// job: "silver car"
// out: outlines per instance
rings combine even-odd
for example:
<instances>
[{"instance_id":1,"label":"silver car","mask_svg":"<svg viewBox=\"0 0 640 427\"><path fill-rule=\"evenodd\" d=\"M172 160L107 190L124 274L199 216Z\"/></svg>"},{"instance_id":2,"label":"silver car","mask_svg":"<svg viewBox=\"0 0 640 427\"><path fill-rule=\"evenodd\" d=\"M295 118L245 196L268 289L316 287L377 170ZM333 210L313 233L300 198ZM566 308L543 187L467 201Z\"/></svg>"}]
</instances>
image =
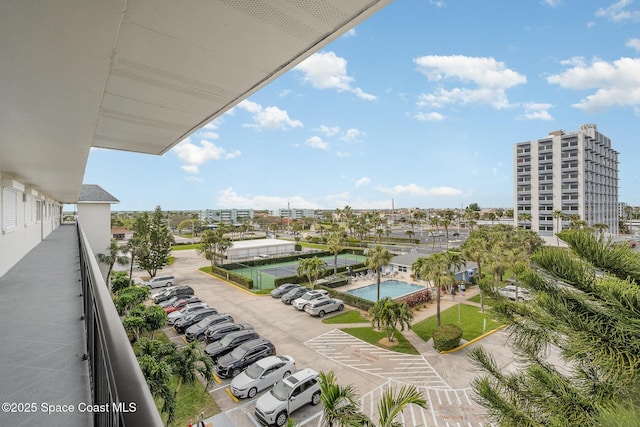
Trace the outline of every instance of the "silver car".
<instances>
[{"instance_id":1,"label":"silver car","mask_svg":"<svg viewBox=\"0 0 640 427\"><path fill-rule=\"evenodd\" d=\"M292 304L297 310L303 311L305 307L310 301L315 300L321 298L325 299L329 297L328 291L324 290L313 290L306 293L294 301Z\"/></svg>"},{"instance_id":2,"label":"silver car","mask_svg":"<svg viewBox=\"0 0 640 427\"><path fill-rule=\"evenodd\" d=\"M173 312L168 314L167 321L169 325L173 325L177 320L186 316L196 311L204 309L209 308L208 304L201 302L196 302L187 305L180 310Z\"/></svg>"},{"instance_id":3,"label":"silver car","mask_svg":"<svg viewBox=\"0 0 640 427\"><path fill-rule=\"evenodd\" d=\"M233 395L239 398L252 398L259 392L274 385L277 382L295 372L295 362L292 356L269 356L255 362L249 366L232 380L230 390Z\"/></svg>"},{"instance_id":4,"label":"silver car","mask_svg":"<svg viewBox=\"0 0 640 427\"><path fill-rule=\"evenodd\" d=\"M344 302L341 300L332 298L326 299L317 299L310 302L305 306L304 311L313 316L324 317L328 313L336 311L342 311L344 308Z\"/></svg>"}]
</instances>

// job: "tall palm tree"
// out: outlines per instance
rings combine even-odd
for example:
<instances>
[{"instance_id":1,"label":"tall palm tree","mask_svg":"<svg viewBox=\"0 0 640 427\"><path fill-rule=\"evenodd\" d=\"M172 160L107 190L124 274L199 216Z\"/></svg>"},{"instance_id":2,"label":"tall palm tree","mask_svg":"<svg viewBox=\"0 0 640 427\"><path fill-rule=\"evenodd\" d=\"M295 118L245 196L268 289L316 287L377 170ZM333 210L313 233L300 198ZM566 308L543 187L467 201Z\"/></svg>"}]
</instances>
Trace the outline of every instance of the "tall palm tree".
<instances>
[{"instance_id":1,"label":"tall palm tree","mask_svg":"<svg viewBox=\"0 0 640 427\"><path fill-rule=\"evenodd\" d=\"M443 253L439 253L431 255L423 261L418 262L420 258L412 265L412 269L424 280L428 280L432 282L436 289L437 326L441 327L441 287L444 285L453 283L454 279L453 275L450 270L451 263L447 254Z\"/></svg>"},{"instance_id":2,"label":"tall palm tree","mask_svg":"<svg viewBox=\"0 0 640 427\"><path fill-rule=\"evenodd\" d=\"M552 212L552 216L556 224L555 223L556 227L555 233L557 238L557 246L559 246L559 239L557 236L558 233L562 231L562 221L564 217L564 215L563 211L558 209Z\"/></svg>"},{"instance_id":3,"label":"tall palm tree","mask_svg":"<svg viewBox=\"0 0 640 427\"><path fill-rule=\"evenodd\" d=\"M177 350L171 359L174 372L178 379L178 383L174 392L174 396L176 396L183 382L188 383L196 382L198 373L205 378L207 382L206 386L208 386L213 374L213 363L210 357L198 346L198 341L189 344Z\"/></svg>"},{"instance_id":4,"label":"tall palm tree","mask_svg":"<svg viewBox=\"0 0 640 427\"><path fill-rule=\"evenodd\" d=\"M332 370L327 373L320 372L318 380L321 390L320 400L324 409L322 417L322 426L329 427L336 425L344 425L350 422L358 412L358 395L354 385L342 386L337 384L335 374Z\"/></svg>"},{"instance_id":5,"label":"tall palm tree","mask_svg":"<svg viewBox=\"0 0 640 427\"><path fill-rule=\"evenodd\" d=\"M529 222L533 219L532 218L531 214L524 212L525 213L520 213L518 216L518 221L520 221L524 222L524 228L527 229L527 222Z\"/></svg>"},{"instance_id":6,"label":"tall palm tree","mask_svg":"<svg viewBox=\"0 0 640 427\"><path fill-rule=\"evenodd\" d=\"M314 289L318 278L324 274L326 270L326 266L325 262L321 259L317 257L313 257L311 258L307 258L300 260L297 269L297 273L299 277L307 277L309 283L312 289Z\"/></svg>"},{"instance_id":7,"label":"tall palm tree","mask_svg":"<svg viewBox=\"0 0 640 427\"><path fill-rule=\"evenodd\" d=\"M399 302L387 297L377 301L369 311L372 318L372 325L380 328L381 323L385 330L387 335L387 339L392 342L398 329L398 324L403 331L405 327L409 328L414 314L405 302Z\"/></svg>"},{"instance_id":8,"label":"tall palm tree","mask_svg":"<svg viewBox=\"0 0 640 427\"><path fill-rule=\"evenodd\" d=\"M380 300L380 293L381 271L382 267L388 266L392 258L392 254L385 248L379 245L367 251L366 266L376 272L377 293L377 297L376 301Z\"/></svg>"},{"instance_id":9,"label":"tall palm tree","mask_svg":"<svg viewBox=\"0 0 640 427\"><path fill-rule=\"evenodd\" d=\"M334 256L334 274L337 274L337 259L339 252L343 249L346 244L346 239L344 233L342 229L337 229L332 231L328 239L327 244L327 248Z\"/></svg>"},{"instance_id":10,"label":"tall palm tree","mask_svg":"<svg viewBox=\"0 0 640 427\"><path fill-rule=\"evenodd\" d=\"M110 275L114 265L117 263L120 265L125 265L129 263L129 258L119 254L122 252L122 248L119 245L116 240L111 240L110 245L107 249L108 252L106 254L100 253L96 255L96 259L101 263L109 265L106 282L108 285Z\"/></svg>"}]
</instances>

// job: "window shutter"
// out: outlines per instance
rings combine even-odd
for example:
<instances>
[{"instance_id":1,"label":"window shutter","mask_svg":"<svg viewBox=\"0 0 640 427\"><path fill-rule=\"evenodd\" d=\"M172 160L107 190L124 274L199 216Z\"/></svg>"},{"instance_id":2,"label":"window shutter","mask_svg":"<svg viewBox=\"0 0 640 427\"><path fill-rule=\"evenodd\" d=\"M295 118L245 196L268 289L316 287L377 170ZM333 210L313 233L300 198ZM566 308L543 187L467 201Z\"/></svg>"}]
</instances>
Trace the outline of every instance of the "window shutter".
<instances>
[{"instance_id":1,"label":"window shutter","mask_svg":"<svg viewBox=\"0 0 640 427\"><path fill-rule=\"evenodd\" d=\"M17 224L17 192L11 189L7 188L3 188L2 197L2 226L3 232L7 232L11 231L16 228Z\"/></svg>"}]
</instances>

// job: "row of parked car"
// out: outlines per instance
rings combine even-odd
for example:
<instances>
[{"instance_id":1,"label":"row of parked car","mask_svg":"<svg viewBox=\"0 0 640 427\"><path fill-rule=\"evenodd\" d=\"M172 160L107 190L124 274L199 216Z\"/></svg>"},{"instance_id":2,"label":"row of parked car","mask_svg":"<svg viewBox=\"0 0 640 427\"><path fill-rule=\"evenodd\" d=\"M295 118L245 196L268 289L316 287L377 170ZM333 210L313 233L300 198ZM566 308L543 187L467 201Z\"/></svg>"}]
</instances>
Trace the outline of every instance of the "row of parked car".
<instances>
[{"instance_id":1,"label":"row of parked car","mask_svg":"<svg viewBox=\"0 0 640 427\"><path fill-rule=\"evenodd\" d=\"M316 405L320 402L320 389L317 378L319 373L308 367L297 372L294 357L276 354L275 346L267 339L263 338L249 325L236 323L230 314L220 313L214 308L210 307L196 296L190 286L179 286L168 288L152 296L153 301L164 308L168 315L168 323L189 342L200 341L206 343L205 352L215 363L217 375L222 378L232 378L229 389L233 395L239 398L254 398L258 392L274 387L256 401L255 416L264 424L281 426L285 424L290 413L309 403Z\"/></svg>"},{"instance_id":2,"label":"row of parked car","mask_svg":"<svg viewBox=\"0 0 640 427\"><path fill-rule=\"evenodd\" d=\"M289 304L300 311L304 311L313 316L323 317L331 312L344 310L344 302L339 299L330 297L328 291L322 289L318 290L311 290L310 288L301 286L296 284L286 283L272 290L270 294L274 298L279 299L285 304Z\"/></svg>"}]
</instances>

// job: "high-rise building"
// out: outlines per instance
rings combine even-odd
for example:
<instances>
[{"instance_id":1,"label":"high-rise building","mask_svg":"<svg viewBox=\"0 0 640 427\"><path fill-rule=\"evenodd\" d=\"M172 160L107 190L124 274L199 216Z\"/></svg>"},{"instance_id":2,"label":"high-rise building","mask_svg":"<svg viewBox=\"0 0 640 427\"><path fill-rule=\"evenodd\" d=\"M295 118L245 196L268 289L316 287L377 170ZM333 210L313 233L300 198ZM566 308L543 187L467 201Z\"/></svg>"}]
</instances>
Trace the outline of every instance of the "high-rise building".
<instances>
[{"instance_id":1,"label":"high-rise building","mask_svg":"<svg viewBox=\"0 0 640 427\"><path fill-rule=\"evenodd\" d=\"M595 124L583 124L579 131L567 133L560 131L551 132L546 138L514 144L514 172L515 184L514 221L520 225L538 232L542 237L552 236L561 230L570 226L572 221L585 221L586 225L600 227L607 233L614 235L618 234L618 152L612 148L610 139L598 131Z\"/></svg>"}]
</instances>

